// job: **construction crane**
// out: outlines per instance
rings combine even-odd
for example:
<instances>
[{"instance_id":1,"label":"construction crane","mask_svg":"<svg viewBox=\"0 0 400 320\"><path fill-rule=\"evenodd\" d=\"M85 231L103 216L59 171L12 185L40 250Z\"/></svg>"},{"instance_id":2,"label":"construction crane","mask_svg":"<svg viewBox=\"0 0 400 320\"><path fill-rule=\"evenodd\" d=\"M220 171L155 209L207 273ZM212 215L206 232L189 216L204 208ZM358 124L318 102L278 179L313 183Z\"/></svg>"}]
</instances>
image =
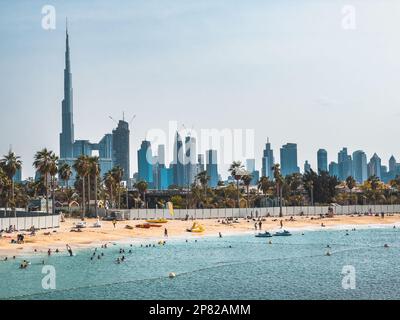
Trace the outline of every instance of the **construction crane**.
<instances>
[{"instance_id":1,"label":"construction crane","mask_svg":"<svg viewBox=\"0 0 400 320\"><path fill-rule=\"evenodd\" d=\"M114 117L109 116L109 118L117 124L119 123L113 118Z\"/></svg>"}]
</instances>

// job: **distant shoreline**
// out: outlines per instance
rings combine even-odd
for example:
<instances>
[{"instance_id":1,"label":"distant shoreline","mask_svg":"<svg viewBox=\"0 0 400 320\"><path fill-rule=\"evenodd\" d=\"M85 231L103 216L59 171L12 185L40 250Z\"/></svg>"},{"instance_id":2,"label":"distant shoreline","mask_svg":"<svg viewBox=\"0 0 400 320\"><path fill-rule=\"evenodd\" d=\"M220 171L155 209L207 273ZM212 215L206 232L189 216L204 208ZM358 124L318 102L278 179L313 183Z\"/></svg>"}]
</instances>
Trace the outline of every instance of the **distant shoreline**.
<instances>
[{"instance_id":1,"label":"distant shoreline","mask_svg":"<svg viewBox=\"0 0 400 320\"><path fill-rule=\"evenodd\" d=\"M11 238L0 238L0 259L16 257L24 257L33 255L46 254L49 248L53 251L58 248L61 254L66 254L66 243L74 250L98 248L103 244L109 244L146 243L163 240L195 239L206 237L217 237L220 231L223 236L230 236L248 234L254 234L261 231L254 229L254 221L250 220L240 219L239 223L225 224L219 223L217 219L196 220L206 228L204 233L192 233L185 231L192 226L193 221L170 220L160 227L145 229L135 228L136 224L144 223L144 220L136 220L118 221L115 230L111 221L102 221L102 228L86 228L81 232L69 232L74 224L81 220L69 218L62 222L60 228L56 228L48 235L44 234L50 230L39 230L36 236L26 235L26 242L22 244L10 244ZM295 217L295 221L290 221L286 218L267 218L262 223L262 230L274 231L280 229L280 220L283 220L283 228L293 232L304 231L343 230L355 228L363 229L376 228L400 227L400 213L382 218L373 216L336 216L332 218L306 217ZM92 225L97 219L86 219L87 226ZM164 228L167 228L169 237L164 238ZM17 232L4 236L16 238ZM126 229L125 225L133 226L133 229ZM323 222L325 227L320 226Z\"/></svg>"}]
</instances>

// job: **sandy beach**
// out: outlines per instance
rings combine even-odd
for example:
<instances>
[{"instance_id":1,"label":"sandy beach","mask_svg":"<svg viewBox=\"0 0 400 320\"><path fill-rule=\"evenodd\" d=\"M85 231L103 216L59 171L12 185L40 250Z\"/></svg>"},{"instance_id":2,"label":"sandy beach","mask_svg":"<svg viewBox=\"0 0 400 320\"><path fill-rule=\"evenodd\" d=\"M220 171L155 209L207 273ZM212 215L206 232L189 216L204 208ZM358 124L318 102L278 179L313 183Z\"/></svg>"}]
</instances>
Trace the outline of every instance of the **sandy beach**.
<instances>
[{"instance_id":1,"label":"sandy beach","mask_svg":"<svg viewBox=\"0 0 400 320\"><path fill-rule=\"evenodd\" d=\"M92 228L97 219L86 219L87 228L82 229L82 232L70 232L74 225L80 221L79 219L68 219L61 223L60 228L37 231L35 236L30 236L26 231L24 244L12 244L10 239L16 239L18 232L8 234L4 233L0 240L0 257L21 256L36 252L45 253L49 248L58 249L64 253L67 243L74 249L100 246L102 244L113 242L125 242L157 240L165 239L164 234L164 228L167 228L169 238L181 237L188 238L202 236L217 236L220 231L224 235L254 232L254 220L239 219L237 223L223 224L216 219L197 220L206 228L203 233L192 233L185 231L192 226L193 221L170 220L159 227L152 227L148 229L135 228L136 224L144 223L144 220L118 221L114 229L112 221L101 221L101 228ZM400 222L400 213L382 218L373 216L336 216L332 218L306 217L295 216L293 222L286 218L282 218L284 228L290 230L303 228L324 229L321 225L322 222L326 227L324 228L346 226L352 227L374 225L393 225ZM280 228L280 218L267 218L262 223L262 229L272 231ZM130 225L134 229L129 229L125 226Z\"/></svg>"}]
</instances>

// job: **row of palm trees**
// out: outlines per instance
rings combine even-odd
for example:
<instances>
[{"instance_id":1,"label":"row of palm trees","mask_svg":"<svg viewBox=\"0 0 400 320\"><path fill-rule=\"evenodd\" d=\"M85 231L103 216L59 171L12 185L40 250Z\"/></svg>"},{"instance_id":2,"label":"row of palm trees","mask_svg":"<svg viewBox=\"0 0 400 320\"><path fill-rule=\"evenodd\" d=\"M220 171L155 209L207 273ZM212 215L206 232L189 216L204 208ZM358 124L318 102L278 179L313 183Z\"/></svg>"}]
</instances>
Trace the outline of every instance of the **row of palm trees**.
<instances>
[{"instance_id":1,"label":"row of palm trees","mask_svg":"<svg viewBox=\"0 0 400 320\"><path fill-rule=\"evenodd\" d=\"M234 206L239 207L242 194L244 190L247 194L246 206L251 203L250 199L250 192L252 196L254 202L260 200L259 192L262 192L263 196L278 203L281 213L283 204L303 205L306 201L305 194L308 198L308 203L314 206L314 199L317 203L324 204L335 202L342 204L356 204L361 200L376 204L377 201L388 203L395 201L400 202L400 176L393 180L389 184L385 184L376 177L372 176L362 184L357 184L354 178L350 176L343 182L325 172L318 174L314 172L304 174L296 173L284 177L281 173L279 164L275 164L272 168L273 174L273 180L263 175L257 182L256 192L250 191L250 187L253 177L251 173L247 172L239 161L235 161L230 166L229 171L232 177L236 182L235 188L236 192L236 199ZM219 196L219 190L226 194L231 194L232 189L232 185L224 186L222 182L219 183L219 188L213 190L208 187L210 178L205 170L196 176L196 183L201 186L202 193L199 193L196 186L192 186L192 193L197 200L208 205L219 207L221 204L216 202L223 201L225 205L233 206L229 202Z\"/></svg>"},{"instance_id":2,"label":"row of palm trees","mask_svg":"<svg viewBox=\"0 0 400 320\"><path fill-rule=\"evenodd\" d=\"M98 211L98 206L99 186L104 187L106 192L103 192L104 204L108 197L112 206L121 206L121 183L123 176L123 169L117 166L113 168L101 178L100 172L99 157L83 155L76 159L72 166L65 162L60 163L57 155L52 151L45 148L35 153L33 165L36 171L40 176L40 182L30 181L26 184L25 193L31 193L36 196L39 193L43 193L46 200L46 212L49 213L49 199L51 194L52 204L52 213L55 213L55 197L57 189L56 176L58 176L58 180L63 182L62 190L70 199L75 192L81 199L81 212L82 218L90 209L90 204L93 194L95 203L95 214L97 217ZM16 214L15 187L14 178L17 171L21 169L22 163L19 156L10 150L0 161L0 189L1 199L5 204L5 215L10 206L15 216ZM69 184L73 174L74 169L76 173L75 191L72 191Z\"/></svg>"},{"instance_id":3,"label":"row of palm trees","mask_svg":"<svg viewBox=\"0 0 400 320\"><path fill-rule=\"evenodd\" d=\"M245 186L247 195L246 205L249 206L250 200L250 186L253 179L253 174L244 169L244 165L239 161L233 161L228 170L229 172L236 182L237 199L236 202L238 207L240 207L240 198L241 194L240 187L240 183ZM275 182L277 190L278 197L280 200L280 209L282 212L282 195L283 177L280 172L280 164L275 164L272 168L274 175ZM200 183L204 191L204 197L206 197L207 188L210 178L205 170L196 175L196 181ZM272 185L272 181L267 178L269 177L262 176L257 183L258 190L262 190L265 195ZM223 186L223 183L219 181L219 186Z\"/></svg>"}]
</instances>

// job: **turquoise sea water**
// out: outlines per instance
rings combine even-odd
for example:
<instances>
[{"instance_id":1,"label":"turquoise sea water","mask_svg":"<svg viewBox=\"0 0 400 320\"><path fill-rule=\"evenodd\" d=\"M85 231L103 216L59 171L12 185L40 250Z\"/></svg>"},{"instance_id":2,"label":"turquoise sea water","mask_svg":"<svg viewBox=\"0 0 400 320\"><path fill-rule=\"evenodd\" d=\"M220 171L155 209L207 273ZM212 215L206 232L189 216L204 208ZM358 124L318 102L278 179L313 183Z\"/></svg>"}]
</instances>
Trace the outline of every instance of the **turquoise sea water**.
<instances>
[{"instance_id":1,"label":"turquoise sea water","mask_svg":"<svg viewBox=\"0 0 400 320\"><path fill-rule=\"evenodd\" d=\"M63 253L56 254L50 257L39 255L30 257L31 264L25 271L18 268L21 259L0 262L0 299L268 299L400 299L400 229L380 228L350 231L348 236L345 230L299 231L288 237L256 238L252 235L241 235L218 237L199 237L196 243L194 238L168 240L166 245L147 248L134 243L132 248L127 244L110 245L107 249L97 249L98 253L105 252L101 260L89 260L94 249L77 251L75 257L70 257ZM43 258L46 264L55 266L56 275L56 290L42 290L42 263ZM342 268L346 265L353 265L356 271L356 289L342 289ZM118 265L114 261L119 255L119 248L125 248L126 261ZM171 280L168 276L173 271L177 276ZM328 243L330 247L331 256L326 256ZM388 244L390 248L384 248L383 244ZM128 249L133 251L130 255Z\"/></svg>"}]
</instances>

